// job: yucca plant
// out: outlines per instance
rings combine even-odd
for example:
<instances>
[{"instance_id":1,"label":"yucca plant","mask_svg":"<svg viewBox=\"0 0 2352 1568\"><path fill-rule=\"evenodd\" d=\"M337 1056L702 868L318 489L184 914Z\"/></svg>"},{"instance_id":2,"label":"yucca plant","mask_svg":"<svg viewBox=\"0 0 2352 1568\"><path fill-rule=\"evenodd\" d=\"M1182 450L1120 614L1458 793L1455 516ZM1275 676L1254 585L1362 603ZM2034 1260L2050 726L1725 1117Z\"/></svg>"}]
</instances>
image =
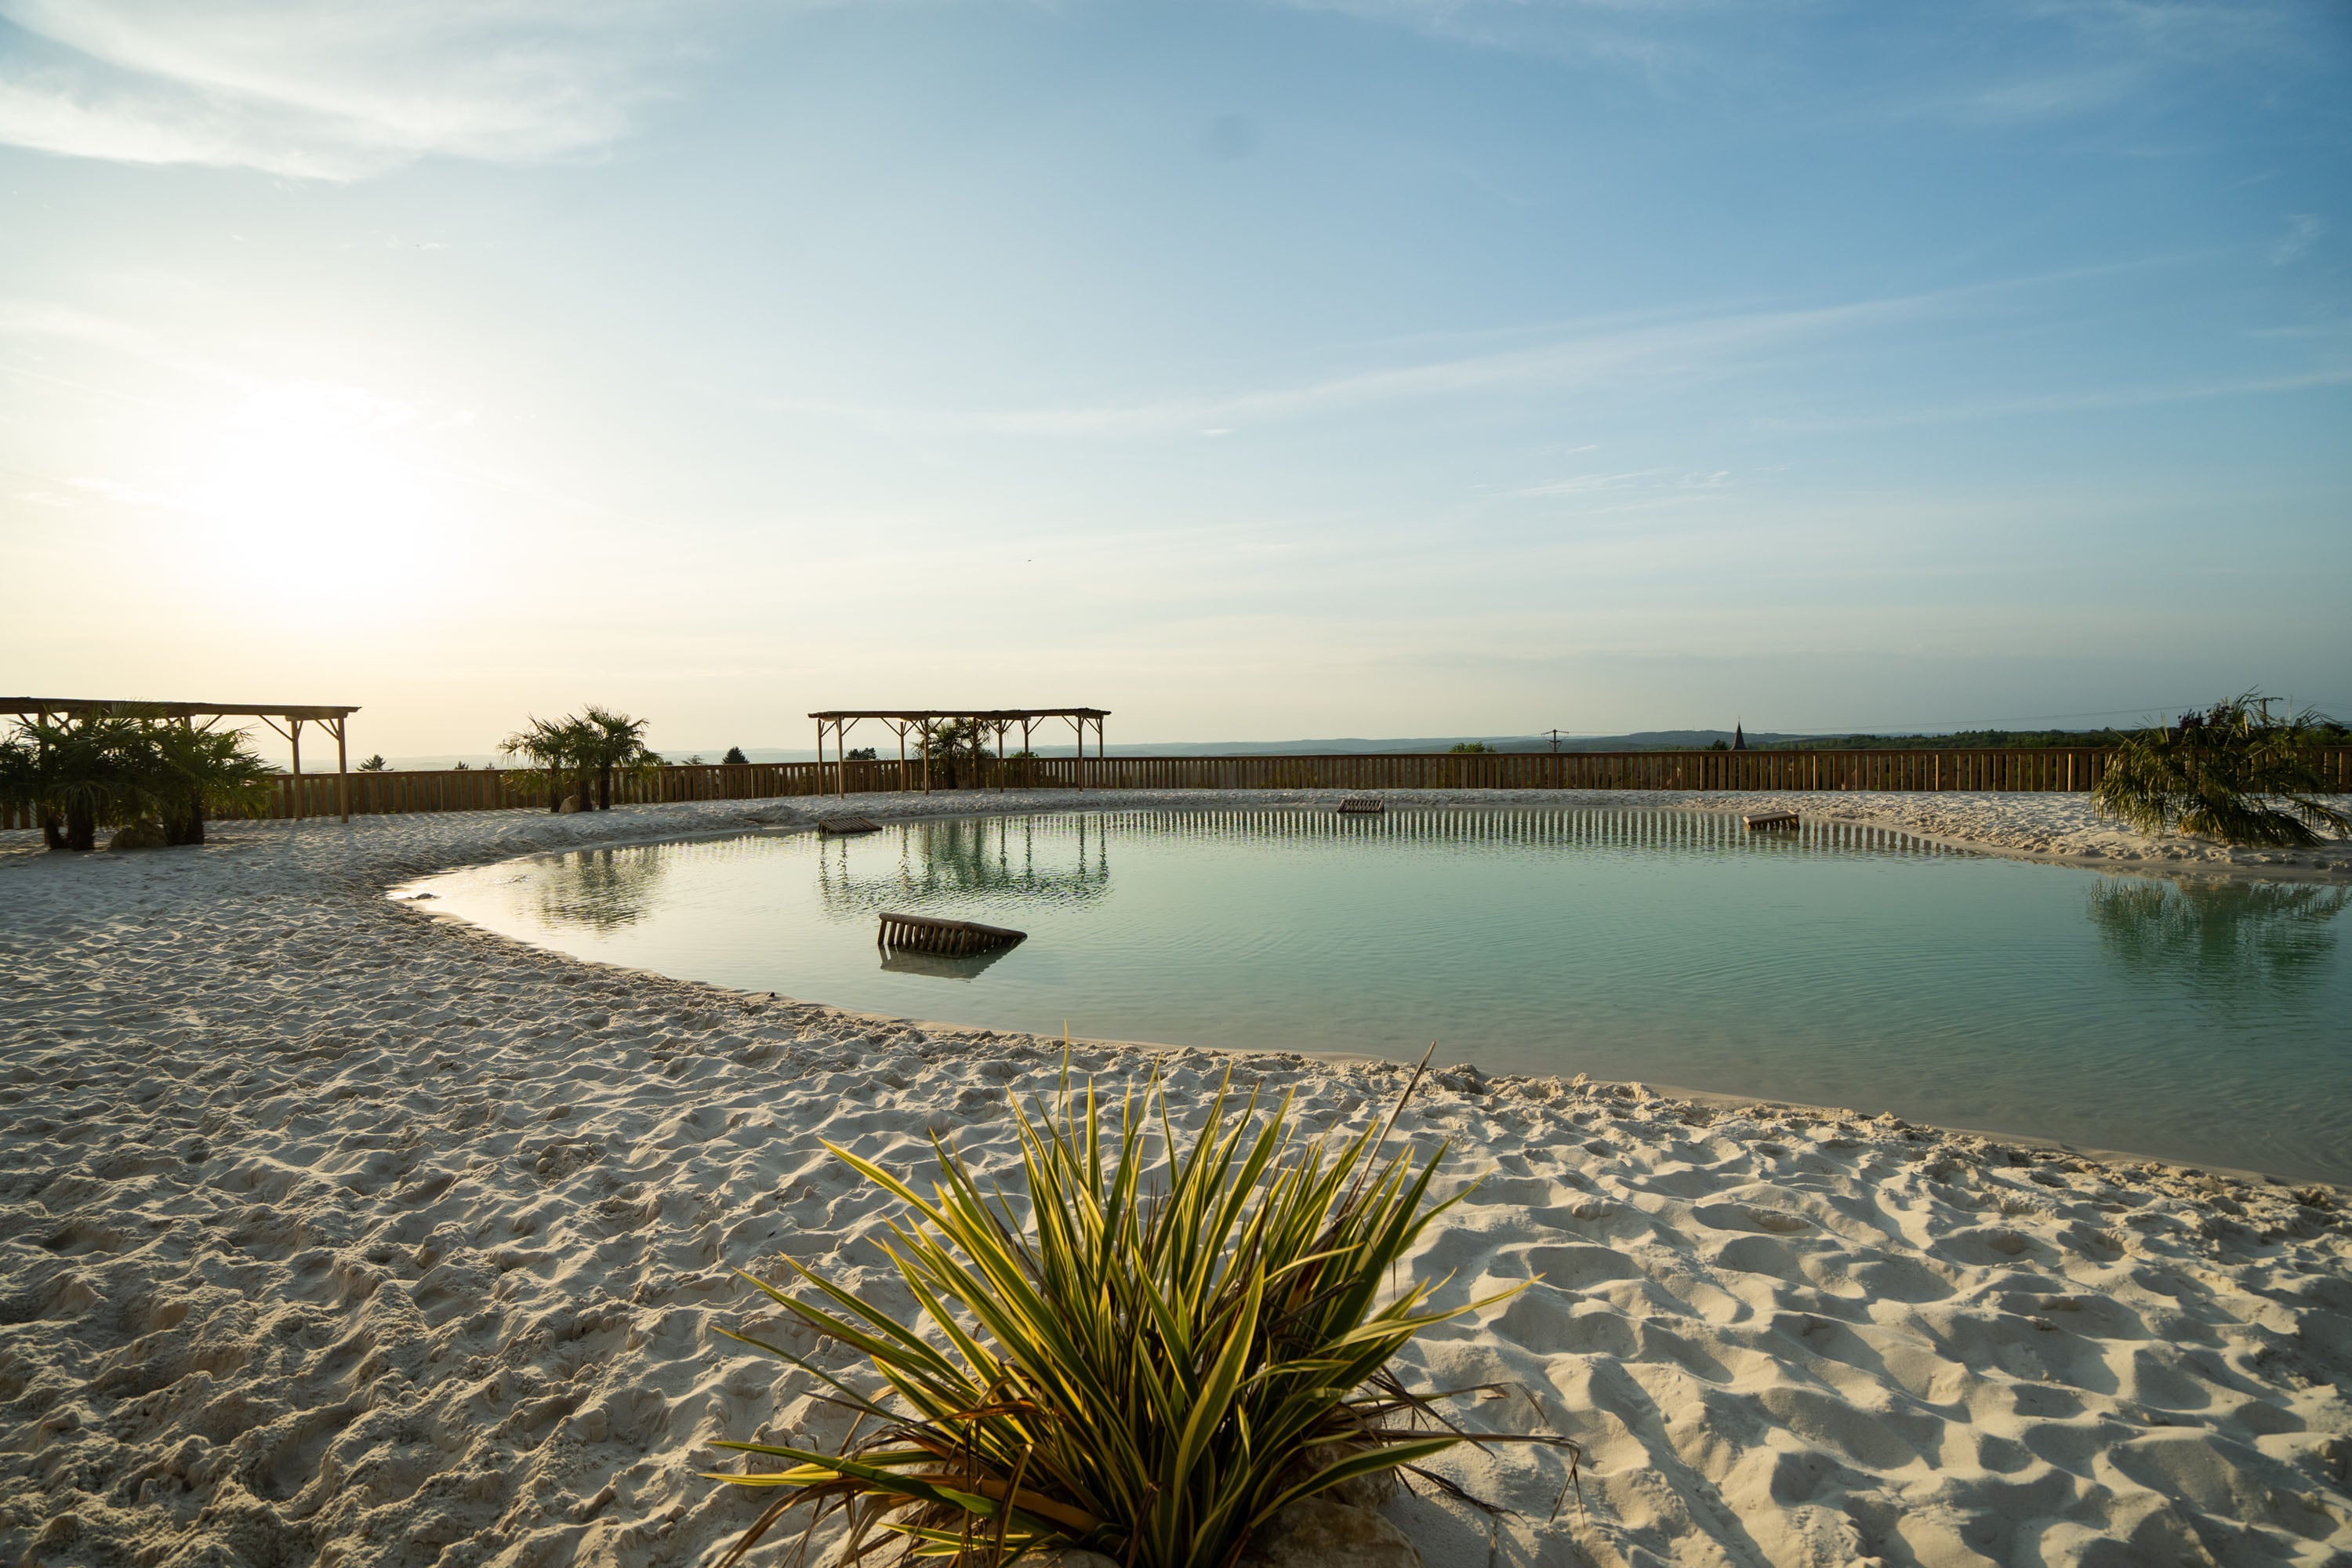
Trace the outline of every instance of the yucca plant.
<instances>
[{"instance_id":1,"label":"yucca plant","mask_svg":"<svg viewBox=\"0 0 2352 1568\"><path fill-rule=\"evenodd\" d=\"M1073 1091L1066 1076L1056 1110L1014 1110L1026 1188L1025 1219L1001 1193L992 1201L957 1152L934 1135L939 1178L929 1197L872 1162L829 1144L835 1156L908 1205L882 1245L919 1307L912 1325L788 1258L810 1297L751 1279L800 1324L865 1356L881 1384L869 1393L752 1335L730 1335L816 1375L857 1422L839 1452L741 1441L719 1446L784 1463L773 1472L711 1475L710 1479L782 1491L724 1561L737 1563L796 1504L812 1506L803 1552L829 1513L846 1513L844 1563L894 1545L908 1556L963 1565L1008 1563L1045 1549L1086 1546L1133 1568L1228 1568L1280 1509L1357 1477L1416 1464L1468 1438L1391 1373L1390 1362L1420 1330L1505 1299L1511 1291L1449 1310L1431 1307L1426 1284L1391 1293L1391 1275L1419 1236L1456 1201L1428 1201L1443 1144L1416 1171L1406 1151L1379 1158L1388 1125L1349 1137L1297 1135L1289 1099L1262 1116L1255 1091L1236 1115L1222 1088L1200 1132L1181 1152L1159 1081L1127 1098L1108 1152L1094 1089ZM1507 1437L1568 1447L1565 1437Z\"/></svg>"},{"instance_id":2,"label":"yucca plant","mask_svg":"<svg viewBox=\"0 0 2352 1568\"><path fill-rule=\"evenodd\" d=\"M2098 811L2152 836L2177 829L2238 846L2309 847L2321 841L2318 828L2352 834L2352 816L2321 797L2335 793L2317 756L2329 731L2322 718L2309 709L2273 720L2259 692L2248 692L2168 729L2149 730L2125 741L2109 759L2095 795Z\"/></svg>"}]
</instances>

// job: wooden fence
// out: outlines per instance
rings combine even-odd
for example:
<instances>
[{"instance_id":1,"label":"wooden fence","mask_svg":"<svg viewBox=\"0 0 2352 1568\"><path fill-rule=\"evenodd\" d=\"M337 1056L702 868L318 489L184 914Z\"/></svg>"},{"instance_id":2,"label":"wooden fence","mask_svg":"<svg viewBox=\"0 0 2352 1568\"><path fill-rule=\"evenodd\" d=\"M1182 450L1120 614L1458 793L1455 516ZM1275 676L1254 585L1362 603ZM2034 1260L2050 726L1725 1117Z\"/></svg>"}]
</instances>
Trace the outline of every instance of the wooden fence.
<instances>
[{"instance_id":1,"label":"wooden fence","mask_svg":"<svg viewBox=\"0 0 2352 1568\"><path fill-rule=\"evenodd\" d=\"M1132 790L1616 789L1717 791L2087 791L2096 784L2110 752L2088 747L2005 750L1912 750L1175 756L1052 757L990 762L980 787ZM834 793L845 767L849 793L920 788L920 767L890 758L877 761L667 766L614 779L615 805L817 795ZM547 778L536 771L482 769L347 774L353 816L546 807ZM307 774L298 780L275 778L268 818L337 816L341 779L331 774ZM2337 791L2352 790L2352 747L2328 747L2320 753L2325 772ZM24 811L0 808L0 828L36 826Z\"/></svg>"}]
</instances>

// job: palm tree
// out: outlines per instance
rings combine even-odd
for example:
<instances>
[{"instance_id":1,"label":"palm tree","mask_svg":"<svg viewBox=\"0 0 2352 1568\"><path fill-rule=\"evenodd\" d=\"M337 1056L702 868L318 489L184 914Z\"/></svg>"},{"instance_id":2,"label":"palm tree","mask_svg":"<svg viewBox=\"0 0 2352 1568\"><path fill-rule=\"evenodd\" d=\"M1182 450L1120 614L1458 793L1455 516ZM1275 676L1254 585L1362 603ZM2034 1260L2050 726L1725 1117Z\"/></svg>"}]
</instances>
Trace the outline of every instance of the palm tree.
<instances>
[{"instance_id":1,"label":"palm tree","mask_svg":"<svg viewBox=\"0 0 2352 1568\"><path fill-rule=\"evenodd\" d=\"M526 728L508 736L499 748L506 754L525 756L534 766L546 769L549 780L549 811L560 812L567 794L566 784L577 784L585 805L585 758L590 738L583 721L570 717L558 721L545 721L533 716L528 719Z\"/></svg>"},{"instance_id":2,"label":"palm tree","mask_svg":"<svg viewBox=\"0 0 2352 1568\"><path fill-rule=\"evenodd\" d=\"M2306 847L2320 842L2319 827L2341 835L2352 833L2352 816L2317 797L2336 793L2316 754L2334 727L2309 708L2274 721L2268 712L2270 700L2251 690L2200 714L2185 715L2176 727L2149 730L2126 741L2111 758L2095 794L2099 811L2153 836L2177 829L2235 845Z\"/></svg>"},{"instance_id":3,"label":"palm tree","mask_svg":"<svg viewBox=\"0 0 2352 1568\"><path fill-rule=\"evenodd\" d=\"M203 844L207 816L226 811L257 809L267 803L274 770L247 748L242 731L203 731L187 724L166 721L147 728L148 752L142 790L162 824L163 841L171 845Z\"/></svg>"},{"instance_id":4,"label":"palm tree","mask_svg":"<svg viewBox=\"0 0 2352 1568\"><path fill-rule=\"evenodd\" d=\"M30 742L18 734L0 739L0 808L38 811L40 801L38 759ZM53 841L50 847L58 847Z\"/></svg>"},{"instance_id":5,"label":"palm tree","mask_svg":"<svg viewBox=\"0 0 2352 1568\"><path fill-rule=\"evenodd\" d=\"M973 788L982 785L989 737L988 729L982 724L950 718L935 726L922 741L922 753L934 771L943 770L945 789L962 788L961 778L967 771Z\"/></svg>"},{"instance_id":6,"label":"palm tree","mask_svg":"<svg viewBox=\"0 0 2352 1568\"><path fill-rule=\"evenodd\" d=\"M640 773L660 766L660 758L646 746L643 736L650 722L590 704L581 721L586 740L583 763L595 773L597 786L597 810L610 810L613 782L615 772Z\"/></svg>"},{"instance_id":7,"label":"palm tree","mask_svg":"<svg viewBox=\"0 0 2352 1568\"><path fill-rule=\"evenodd\" d=\"M590 704L582 714L551 721L531 717L526 729L509 736L500 750L523 756L550 773L550 811L561 811L566 794L576 793L583 808L610 809L614 773L642 772L659 765L659 757L646 746L643 736L650 721Z\"/></svg>"},{"instance_id":8,"label":"palm tree","mask_svg":"<svg viewBox=\"0 0 2352 1568\"><path fill-rule=\"evenodd\" d=\"M247 749L241 731L205 731L136 709L54 721L42 717L20 721L18 734L0 749L0 797L38 813L49 848L79 851L94 849L98 826L152 822L152 838L173 845L202 843L208 812L253 808L264 803L273 770Z\"/></svg>"},{"instance_id":9,"label":"palm tree","mask_svg":"<svg viewBox=\"0 0 2352 1568\"><path fill-rule=\"evenodd\" d=\"M48 848L86 852L95 848L96 827L134 815L144 798L142 782L142 726L136 719L115 713L93 713L55 721L44 716L21 719L6 772L11 795L38 814Z\"/></svg>"}]
</instances>

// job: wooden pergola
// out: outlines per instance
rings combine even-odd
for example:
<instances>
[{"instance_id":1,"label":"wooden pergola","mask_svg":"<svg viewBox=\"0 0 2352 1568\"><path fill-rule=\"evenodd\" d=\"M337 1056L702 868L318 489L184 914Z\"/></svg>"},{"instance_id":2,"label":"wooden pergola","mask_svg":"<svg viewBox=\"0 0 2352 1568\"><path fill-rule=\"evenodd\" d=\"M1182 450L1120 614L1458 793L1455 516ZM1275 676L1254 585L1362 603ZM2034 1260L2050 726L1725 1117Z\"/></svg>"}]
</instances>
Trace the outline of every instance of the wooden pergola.
<instances>
[{"instance_id":1,"label":"wooden pergola","mask_svg":"<svg viewBox=\"0 0 2352 1568\"><path fill-rule=\"evenodd\" d=\"M834 736L836 795L846 795L846 734L856 722L874 720L894 729L899 742L899 788L910 788L906 740L910 731L922 737L920 789L926 794L930 792L929 741L940 723L953 720L992 730L1000 760L1007 733L1017 725L1022 736L1022 751L1029 751L1034 724L1058 719L1072 724L1076 739L1078 789L1086 788L1085 743L1089 724L1097 743L1096 759L1104 757L1103 724L1108 710L1076 707L1046 710L828 710L809 714L817 723L817 759L821 771L825 762L825 739L829 730ZM1003 775L1000 774L1000 789L1010 787Z\"/></svg>"},{"instance_id":2,"label":"wooden pergola","mask_svg":"<svg viewBox=\"0 0 2352 1568\"><path fill-rule=\"evenodd\" d=\"M331 733L337 743L338 805L342 822L350 821L350 798L346 720L360 709L355 705L225 705L205 703L26 697L0 700L0 715L77 718L97 715L124 715L141 718L174 720L199 730L209 730L222 718L257 718L290 742L292 763L294 816L304 816L300 757L301 731L306 723L320 723Z\"/></svg>"}]
</instances>

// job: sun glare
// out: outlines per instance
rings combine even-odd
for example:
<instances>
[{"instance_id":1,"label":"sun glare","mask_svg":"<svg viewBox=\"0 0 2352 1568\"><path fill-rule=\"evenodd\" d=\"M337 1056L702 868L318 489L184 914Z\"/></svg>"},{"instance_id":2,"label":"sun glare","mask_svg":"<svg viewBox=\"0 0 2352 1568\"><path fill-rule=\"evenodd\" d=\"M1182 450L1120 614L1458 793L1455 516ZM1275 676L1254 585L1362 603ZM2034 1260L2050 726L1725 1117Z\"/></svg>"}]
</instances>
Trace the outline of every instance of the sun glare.
<instances>
[{"instance_id":1,"label":"sun glare","mask_svg":"<svg viewBox=\"0 0 2352 1568\"><path fill-rule=\"evenodd\" d=\"M224 425L190 497L192 510L247 548L239 556L255 569L247 580L279 599L300 589L331 589L341 606L391 607L415 591L418 563L446 522L446 504L429 476L404 459L398 447L416 411L353 387L296 382L254 393Z\"/></svg>"}]
</instances>

